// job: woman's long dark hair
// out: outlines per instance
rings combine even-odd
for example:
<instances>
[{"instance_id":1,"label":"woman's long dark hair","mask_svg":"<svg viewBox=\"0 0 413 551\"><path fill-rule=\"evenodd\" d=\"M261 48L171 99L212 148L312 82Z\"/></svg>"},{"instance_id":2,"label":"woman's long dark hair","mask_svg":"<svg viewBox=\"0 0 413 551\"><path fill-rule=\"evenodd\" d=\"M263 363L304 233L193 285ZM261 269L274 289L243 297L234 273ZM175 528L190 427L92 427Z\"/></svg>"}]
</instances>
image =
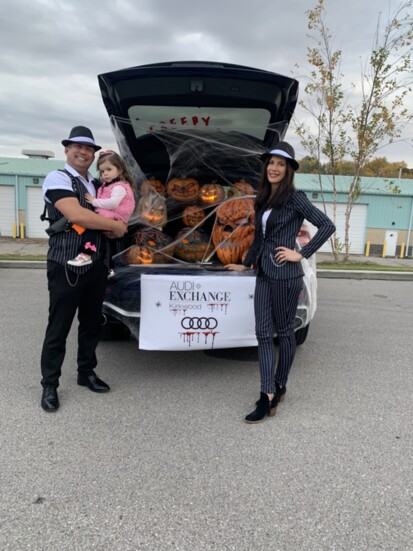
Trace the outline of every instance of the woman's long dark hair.
<instances>
[{"instance_id":1,"label":"woman's long dark hair","mask_svg":"<svg viewBox=\"0 0 413 551\"><path fill-rule=\"evenodd\" d=\"M267 176L267 167L271 159L271 155L265 162L262 170L255 200L255 209L258 210L265 208L271 208L280 209L288 202L295 190L294 179L294 175L295 171L286 158L286 173L284 179L279 184L274 194L271 195L272 188Z\"/></svg>"}]
</instances>

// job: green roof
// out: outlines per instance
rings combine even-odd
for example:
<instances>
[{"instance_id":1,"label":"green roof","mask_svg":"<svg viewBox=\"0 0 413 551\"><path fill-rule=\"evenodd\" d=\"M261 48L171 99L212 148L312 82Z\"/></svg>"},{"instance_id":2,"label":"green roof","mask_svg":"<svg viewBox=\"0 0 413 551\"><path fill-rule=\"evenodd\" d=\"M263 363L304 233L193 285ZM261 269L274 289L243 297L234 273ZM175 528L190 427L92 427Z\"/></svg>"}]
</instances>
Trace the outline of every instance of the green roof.
<instances>
[{"instance_id":1,"label":"green roof","mask_svg":"<svg viewBox=\"0 0 413 551\"><path fill-rule=\"evenodd\" d=\"M38 159L11 157L0 157L0 174L5 175L21 175L38 176L43 177L53 170L56 170L64 167L65 160Z\"/></svg>"},{"instance_id":2,"label":"green roof","mask_svg":"<svg viewBox=\"0 0 413 551\"><path fill-rule=\"evenodd\" d=\"M65 160L39 159L12 157L0 157L0 175L15 175L44 177L50 172L64 167ZM392 193L390 187L390 183L399 188L402 195L413 196L413 179L383 178L361 177L361 187L363 193L377 194ZM297 173L295 176L296 187L305 191L320 191L319 175L313 174L305 174ZM346 193L352 181L352 176L336 176L336 188L339 193ZM332 177L327 175L322 175L321 178L324 192L332 192ZM92 164L91 170L93 174L95 168Z\"/></svg>"},{"instance_id":3,"label":"green roof","mask_svg":"<svg viewBox=\"0 0 413 551\"><path fill-rule=\"evenodd\" d=\"M393 194L392 188L399 187L401 195L413 196L413 179L361 177L360 182L362 193L377 194ZM320 191L320 180L318 174L305 174L297 173L295 176L295 184L297 188L306 191ZM340 175L335 177L337 193L346 193L353 179L351 176L344 176ZM323 189L326 193L333 191L333 180L331 176L326 175L322 175L321 178Z\"/></svg>"}]
</instances>

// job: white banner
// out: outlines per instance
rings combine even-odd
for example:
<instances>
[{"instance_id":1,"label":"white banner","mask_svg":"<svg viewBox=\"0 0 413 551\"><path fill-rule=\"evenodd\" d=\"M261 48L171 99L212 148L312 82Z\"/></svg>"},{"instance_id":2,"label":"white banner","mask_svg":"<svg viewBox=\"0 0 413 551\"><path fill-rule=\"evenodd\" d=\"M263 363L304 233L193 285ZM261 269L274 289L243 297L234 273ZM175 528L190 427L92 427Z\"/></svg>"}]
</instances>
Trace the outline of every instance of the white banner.
<instances>
[{"instance_id":1,"label":"white banner","mask_svg":"<svg viewBox=\"0 0 413 551\"><path fill-rule=\"evenodd\" d=\"M139 348L147 350L197 350L217 348L228 348L258 346L255 336L254 299L255 277L242 275L226 276L209 275L195 276L161 275L143 274L141 280L141 308Z\"/></svg>"}]
</instances>

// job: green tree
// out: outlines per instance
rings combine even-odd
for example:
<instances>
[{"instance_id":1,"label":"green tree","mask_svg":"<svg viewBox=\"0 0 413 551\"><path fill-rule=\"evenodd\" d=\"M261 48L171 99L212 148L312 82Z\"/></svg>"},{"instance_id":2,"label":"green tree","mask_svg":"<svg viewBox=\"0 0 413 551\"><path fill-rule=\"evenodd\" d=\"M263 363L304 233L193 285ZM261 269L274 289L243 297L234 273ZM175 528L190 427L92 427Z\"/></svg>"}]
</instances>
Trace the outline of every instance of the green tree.
<instances>
[{"instance_id":1,"label":"green tree","mask_svg":"<svg viewBox=\"0 0 413 551\"><path fill-rule=\"evenodd\" d=\"M402 176L403 172L407 170L407 165L404 161L392 163L389 163L385 157L378 157L366 162L363 172L363 176L366 176L382 178L397 178Z\"/></svg>"},{"instance_id":2,"label":"green tree","mask_svg":"<svg viewBox=\"0 0 413 551\"><path fill-rule=\"evenodd\" d=\"M412 4L410 0L402 3L383 28L379 15L371 53L361 71L360 82L353 86L353 96L343 88L341 71L342 51L333 49L332 36L326 24L326 12L323 0L318 0L316 7L308 12L308 29L313 33L308 36L316 45L307 49L307 58L311 69L307 77L307 84L304 90L305 98L299 102L301 107L310 114L311 124L302 123L296 124L296 130L306 151L318 160L320 187L324 203L324 191L321 184L321 169L325 160L329 171L333 196L333 217L335 222L337 197L335 177L343 171L350 172L352 179L348 190L345 213L345 226L344 243L340 243L336 235L332 239L332 249L335 256L343 249L346 260L350 253L349 233L351 210L361 194L360 179L364 172L367 164L381 148L401 138L403 130L413 118L412 112L405 106L411 93L412 73L413 18L410 9Z\"/></svg>"},{"instance_id":3,"label":"green tree","mask_svg":"<svg viewBox=\"0 0 413 551\"><path fill-rule=\"evenodd\" d=\"M305 174L318 174L320 167L318 159L316 157L306 156L300 159L300 165L299 172ZM322 166L321 168L322 169L324 174L324 170Z\"/></svg>"}]
</instances>

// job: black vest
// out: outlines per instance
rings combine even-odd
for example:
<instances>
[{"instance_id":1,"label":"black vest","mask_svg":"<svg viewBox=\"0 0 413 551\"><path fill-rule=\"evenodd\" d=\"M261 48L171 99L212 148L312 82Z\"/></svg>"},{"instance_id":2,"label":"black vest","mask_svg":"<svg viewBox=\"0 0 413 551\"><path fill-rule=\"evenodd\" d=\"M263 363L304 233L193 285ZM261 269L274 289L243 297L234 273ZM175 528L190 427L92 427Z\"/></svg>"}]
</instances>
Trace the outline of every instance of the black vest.
<instances>
[{"instance_id":1,"label":"black vest","mask_svg":"<svg viewBox=\"0 0 413 551\"><path fill-rule=\"evenodd\" d=\"M47 259L66 266L70 270L78 274L82 274L89 270L94 263L81 267L72 266L67 264L68 260L75 258L80 251L83 236L78 234L74 229L67 231L63 231L50 236L49 241L49 249ZM105 251L105 239L99 230L87 230L89 236L92 231L91 240L96 246L97 251L93 256L93 262L103 259ZM89 210L93 211L93 206L86 202L85 197L87 190L79 178L73 177L77 186L73 186L78 199L81 206ZM64 215L57 209L51 203L47 203L48 217L53 220L59 220ZM67 175L68 179L71 176Z\"/></svg>"}]
</instances>

